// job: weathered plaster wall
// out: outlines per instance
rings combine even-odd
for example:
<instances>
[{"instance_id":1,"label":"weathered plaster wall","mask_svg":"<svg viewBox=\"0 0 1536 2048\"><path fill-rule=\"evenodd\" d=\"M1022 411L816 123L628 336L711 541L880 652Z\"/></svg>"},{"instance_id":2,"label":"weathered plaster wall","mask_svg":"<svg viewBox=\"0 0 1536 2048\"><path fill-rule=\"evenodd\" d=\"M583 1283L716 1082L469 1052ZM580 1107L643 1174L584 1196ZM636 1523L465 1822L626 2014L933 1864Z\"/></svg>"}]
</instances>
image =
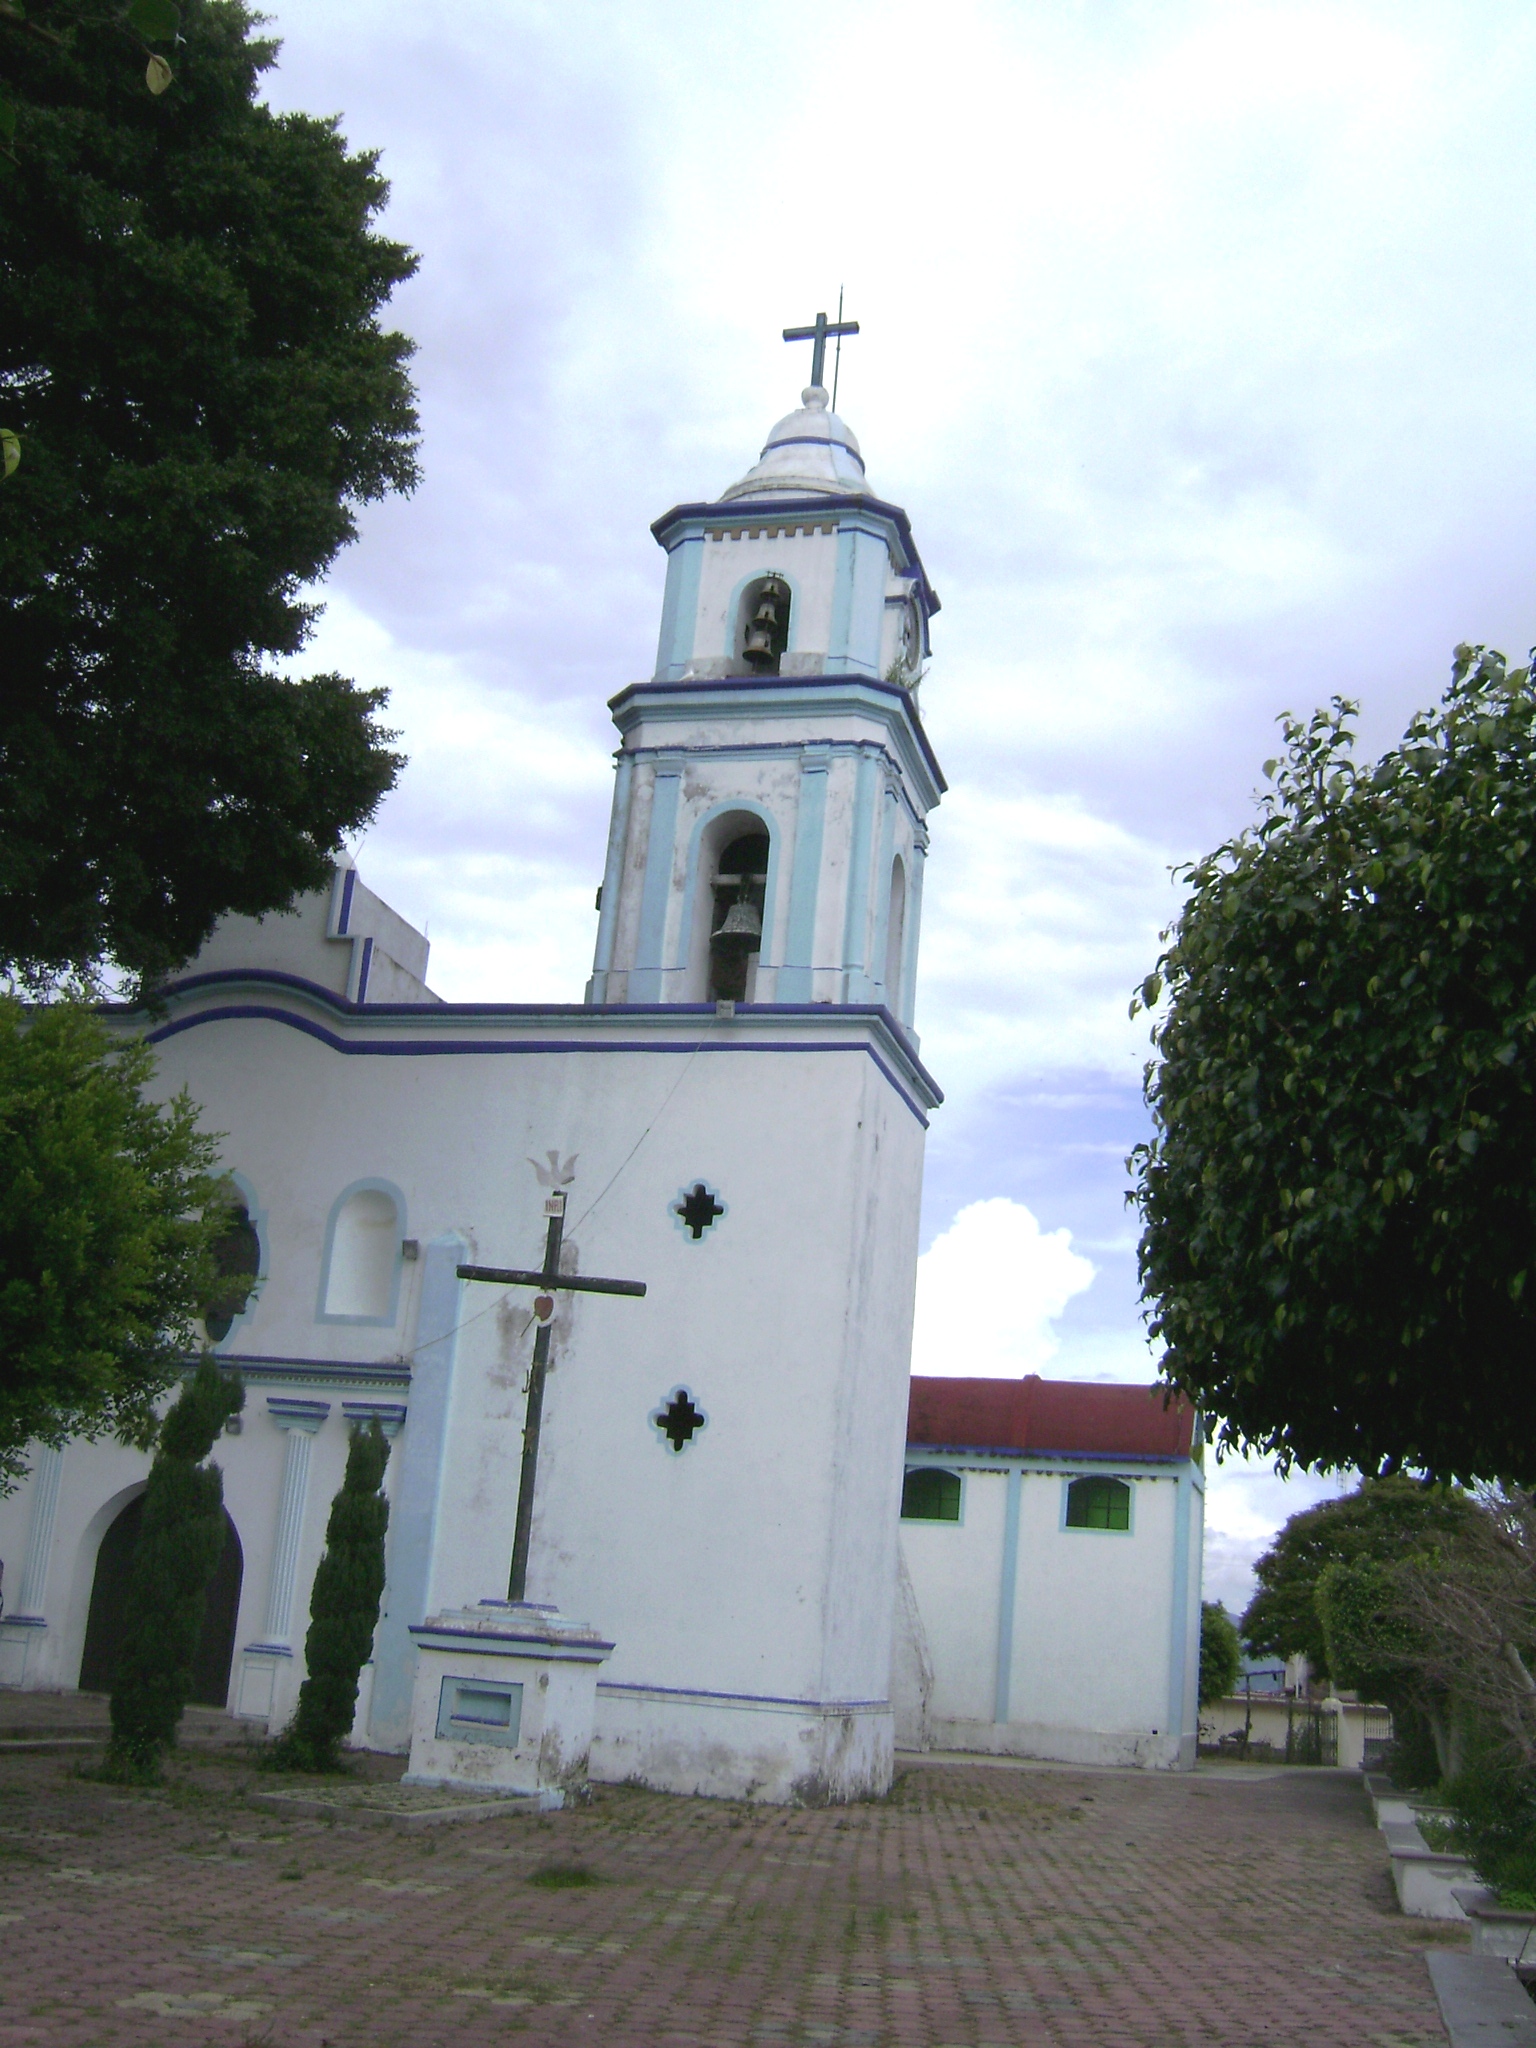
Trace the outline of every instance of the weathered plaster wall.
<instances>
[{"instance_id":1,"label":"weathered plaster wall","mask_svg":"<svg viewBox=\"0 0 1536 2048\"><path fill-rule=\"evenodd\" d=\"M376 1739L402 1744L401 1629L431 1608L504 1594L517 1493L530 1297L453 1281L455 1259L536 1266L543 1243L542 1192L529 1165L552 1149L577 1162L568 1215L568 1265L647 1282L646 1300L565 1296L556 1324L529 1591L600 1627L618 1646L604 1672L616 1756L656 1755L657 1780L772 1795L868 1791L890 1764L890 1623L926 1086L902 1043L872 1014L722 1019L713 1012L608 1018L594 1012L351 1011L255 982L206 990L176 1005L161 1038L158 1088L201 1100L259 1220L266 1278L223 1351L289 1374L280 1394L332 1402L311 1447L307 1513L295 1573L293 1655L278 1668L271 1715L284 1720L297 1690L309 1587L346 1449L340 1392L324 1376L397 1375L419 1353L437 1359L427 1419L425 1372L390 1460L399 1505L373 1695ZM73 1446L65 1453L45 1648L13 1682L71 1684L78 1667L102 1502L141 1480L147 1461L116 1446ZM263 1641L286 1448L254 1385L243 1433L218 1447L246 1562L232 1700L254 1699L245 1650ZM327 1234L340 1194L359 1183L397 1189L399 1230L420 1253L401 1260L390 1314L346 1321L323 1313ZM683 1385L708 1421L682 1454L673 1453L650 1418ZM672 1213L680 1193L703 1179L727 1211L697 1243ZM26 1538L30 1488L0 1504L0 1548L11 1587ZM732 1762L740 1714L755 1716L749 1753ZM648 1695L624 1735L624 1687ZM655 1701L687 1693L670 1720Z\"/></svg>"},{"instance_id":2,"label":"weathered plaster wall","mask_svg":"<svg viewBox=\"0 0 1536 2048\"><path fill-rule=\"evenodd\" d=\"M995 1458L982 1461L931 1454L920 1460L962 1474L962 1520L958 1523L904 1521L900 1537L933 1676L926 1723L931 1746L1089 1761L1189 1767L1194 1759L1200 1584L1201 1487L1194 1465L1068 1464ZM1069 1477L1096 1471L1126 1478L1132 1486L1131 1528L1126 1533L1064 1527L1065 1490Z\"/></svg>"}]
</instances>

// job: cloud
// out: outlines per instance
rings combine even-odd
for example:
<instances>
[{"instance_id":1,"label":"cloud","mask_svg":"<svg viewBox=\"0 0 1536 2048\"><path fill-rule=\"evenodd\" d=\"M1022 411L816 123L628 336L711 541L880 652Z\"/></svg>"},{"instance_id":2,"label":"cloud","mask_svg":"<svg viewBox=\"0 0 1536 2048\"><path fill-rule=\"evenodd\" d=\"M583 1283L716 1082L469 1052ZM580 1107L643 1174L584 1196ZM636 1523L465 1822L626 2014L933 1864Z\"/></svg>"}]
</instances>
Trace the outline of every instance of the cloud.
<instances>
[{"instance_id":1,"label":"cloud","mask_svg":"<svg viewBox=\"0 0 1536 2048\"><path fill-rule=\"evenodd\" d=\"M948 1094L929 1146L929 1213L952 1218L977 1189L1022 1197L1038 1264L1091 1247L1099 1275L1053 1315L1016 1287L984 1329L953 1304L932 1345L1011 1372L1054 1357L1059 1371L1150 1377L1124 1220L1121 1154L1146 1133L1134 1082L1148 1045L1124 1012L1178 896L1166 870L1244 825L1278 712L1358 695L1365 746L1385 746L1441 687L1451 645L1468 637L1522 650L1536 634L1536 393L1528 358L1536 295L1536 158L1514 146L1536 85L1536 18L1510 0L1390 8L1365 0L1186 0L1052 9L976 0L939 12L910 0L777 1L641 0L601 11L508 0L489 10L413 0L275 0L274 104L341 113L353 146L379 149L394 195L382 225L424 255L393 312L420 343L424 483L413 500L368 507L328 586L323 664L390 686L411 765L361 848L366 876L433 936L433 984L461 999L578 999L589 968L611 780L606 699L652 663L664 570L648 522L742 474L806 373L778 332L847 296L864 332L843 351L841 401L881 494L905 505L943 602L923 709L951 791L933 821L917 1004L925 1059ZM1317 1482L1212 1471L1213 1568L1237 1573ZM860 180L861 106L907 109L888 204ZM767 118L771 147L735 140Z\"/></svg>"},{"instance_id":2,"label":"cloud","mask_svg":"<svg viewBox=\"0 0 1536 2048\"><path fill-rule=\"evenodd\" d=\"M1058 1349L1058 1339L1050 1326L1074 1296L1088 1288L1094 1277L1094 1265L1071 1249L1069 1230L1042 1232L1034 1214L1022 1203L999 1197L968 1204L918 1261L913 1373L939 1376L1008 1378L1043 1369Z\"/></svg>"},{"instance_id":3,"label":"cloud","mask_svg":"<svg viewBox=\"0 0 1536 2048\"><path fill-rule=\"evenodd\" d=\"M1146 1023L1128 1018L1129 998L1157 957L1159 932L1178 908L1168 850L1111 822L1077 799L1018 789L1008 793L961 786L936 818L926 876L918 1021L925 1051L956 1107L1010 1075L1096 1068L1126 1081L1138 1075L1147 1050Z\"/></svg>"},{"instance_id":4,"label":"cloud","mask_svg":"<svg viewBox=\"0 0 1536 2048\"><path fill-rule=\"evenodd\" d=\"M1218 1462L1208 1452L1206 1476L1204 1598L1222 1601L1233 1613L1242 1613L1255 1589L1253 1565L1291 1515L1352 1490L1358 1482L1355 1474L1295 1474L1283 1480L1264 1459L1226 1455Z\"/></svg>"}]
</instances>

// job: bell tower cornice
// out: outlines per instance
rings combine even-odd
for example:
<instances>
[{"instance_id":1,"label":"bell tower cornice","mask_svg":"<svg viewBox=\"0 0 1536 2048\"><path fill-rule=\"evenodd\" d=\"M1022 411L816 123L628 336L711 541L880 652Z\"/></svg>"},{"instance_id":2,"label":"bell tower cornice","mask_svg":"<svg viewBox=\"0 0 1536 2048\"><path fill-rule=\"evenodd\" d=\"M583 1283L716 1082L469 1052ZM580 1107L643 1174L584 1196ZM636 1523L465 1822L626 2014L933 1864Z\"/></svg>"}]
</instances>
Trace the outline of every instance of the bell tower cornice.
<instances>
[{"instance_id":1,"label":"bell tower cornice","mask_svg":"<svg viewBox=\"0 0 1536 2048\"><path fill-rule=\"evenodd\" d=\"M941 609L941 602L928 577L914 540L908 515L902 507L867 496L816 496L740 501L723 500L674 506L650 527L659 545L669 551L681 540L694 534L730 540L808 538L816 532L831 535L850 517L864 517L886 528L899 569L913 577L920 588L927 615L931 618Z\"/></svg>"},{"instance_id":2,"label":"bell tower cornice","mask_svg":"<svg viewBox=\"0 0 1536 2048\"><path fill-rule=\"evenodd\" d=\"M827 745L866 745L871 725L883 729L884 749L912 788L915 815L922 817L938 803L948 786L918 714L911 690L899 684L842 674L757 677L728 677L665 683L654 679L632 683L609 701L609 708L629 754L648 747L689 748L688 734L699 733L692 750L714 754L811 745L807 731L817 731ZM722 720L735 728L733 734L721 731Z\"/></svg>"}]
</instances>

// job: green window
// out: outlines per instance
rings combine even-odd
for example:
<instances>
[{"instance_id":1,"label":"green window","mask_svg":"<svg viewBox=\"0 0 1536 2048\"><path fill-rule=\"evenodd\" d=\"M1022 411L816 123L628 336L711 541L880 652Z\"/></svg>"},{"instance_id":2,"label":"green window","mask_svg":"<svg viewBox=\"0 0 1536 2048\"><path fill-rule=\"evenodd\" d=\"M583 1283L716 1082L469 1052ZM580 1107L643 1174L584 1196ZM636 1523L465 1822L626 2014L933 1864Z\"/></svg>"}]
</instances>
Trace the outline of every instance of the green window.
<instances>
[{"instance_id":1,"label":"green window","mask_svg":"<svg viewBox=\"0 0 1536 2048\"><path fill-rule=\"evenodd\" d=\"M934 1468L909 1469L905 1475L900 1516L905 1520L960 1522L961 1480L958 1474Z\"/></svg>"},{"instance_id":2,"label":"green window","mask_svg":"<svg viewBox=\"0 0 1536 2048\"><path fill-rule=\"evenodd\" d=\"M1088 1477L1072 1481L1067 1489L1065 1524L1068 1528L1084 1528L1125 1532L1129 1530L1131 1494L1129 1485L1119 1479Z\"/></svg>"}]
</instances>

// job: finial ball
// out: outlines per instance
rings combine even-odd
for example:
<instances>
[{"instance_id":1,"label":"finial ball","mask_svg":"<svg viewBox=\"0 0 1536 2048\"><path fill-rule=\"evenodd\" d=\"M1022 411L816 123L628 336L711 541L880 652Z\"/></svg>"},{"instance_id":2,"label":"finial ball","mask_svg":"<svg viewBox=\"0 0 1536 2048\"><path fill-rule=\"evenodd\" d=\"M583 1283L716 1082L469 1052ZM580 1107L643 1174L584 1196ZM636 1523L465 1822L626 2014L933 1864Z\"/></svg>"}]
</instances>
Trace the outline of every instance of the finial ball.
<instances>
[{"instance_id":1,"label":"finial ball","mask_svg":"<svg viewBox=\"0 0 1536 2048\"><path fill-rule=\"evenodd\" d=\"M802 407L813 410L826 410L829 405L829 394L823 386L813 384L803 389L801 395Z\"/></svg>"}]
</instances>

